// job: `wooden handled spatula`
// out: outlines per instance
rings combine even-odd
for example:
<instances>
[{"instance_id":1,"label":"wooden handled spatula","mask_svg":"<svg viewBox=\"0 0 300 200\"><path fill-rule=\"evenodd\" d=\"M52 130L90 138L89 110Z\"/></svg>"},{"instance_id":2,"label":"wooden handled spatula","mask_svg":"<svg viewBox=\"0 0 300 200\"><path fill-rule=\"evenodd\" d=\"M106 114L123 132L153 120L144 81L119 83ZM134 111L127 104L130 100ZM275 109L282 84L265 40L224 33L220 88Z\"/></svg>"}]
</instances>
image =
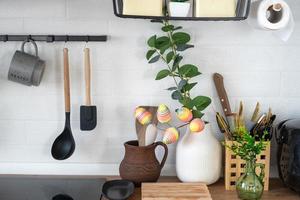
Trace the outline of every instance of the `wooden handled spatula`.
<instances>
[{"instance_id":1,"label":"wooden handled spatula","mask_svg":"<svg viewBox=\"0 0 300 200\"><path fill-rule=\"evenodd\" d=\"M84 131L87 131L92 130L96 127L97 123L97 110L96 106L92 106L91 101L91 74L90 55L90 50L87 48L85 48L84 50L84 54L85 74L85 82L86 88L85 86L86 94L86 105L81 106L80 109L80 129Z\"/></svg>"}]
</instances>

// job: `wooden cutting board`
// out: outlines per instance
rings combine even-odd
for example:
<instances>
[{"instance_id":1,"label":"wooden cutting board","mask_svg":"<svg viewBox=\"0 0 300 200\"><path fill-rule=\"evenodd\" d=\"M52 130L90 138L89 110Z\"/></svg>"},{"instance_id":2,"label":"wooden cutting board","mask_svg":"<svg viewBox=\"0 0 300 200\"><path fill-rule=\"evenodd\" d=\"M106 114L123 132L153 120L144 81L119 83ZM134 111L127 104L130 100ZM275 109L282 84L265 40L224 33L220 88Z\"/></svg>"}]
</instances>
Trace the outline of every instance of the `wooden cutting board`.
<instances>
[{"instance_id":1,"label":"wooden cutting board","mask_svg":"<svg viewBox=\"0 0 300 200\"><path fill-rule=\"evenodd\" d=\"M142 186L142 200L212 200L210 193L206 185L201 183L143 183Z\"/></svg>"}]
</instances>

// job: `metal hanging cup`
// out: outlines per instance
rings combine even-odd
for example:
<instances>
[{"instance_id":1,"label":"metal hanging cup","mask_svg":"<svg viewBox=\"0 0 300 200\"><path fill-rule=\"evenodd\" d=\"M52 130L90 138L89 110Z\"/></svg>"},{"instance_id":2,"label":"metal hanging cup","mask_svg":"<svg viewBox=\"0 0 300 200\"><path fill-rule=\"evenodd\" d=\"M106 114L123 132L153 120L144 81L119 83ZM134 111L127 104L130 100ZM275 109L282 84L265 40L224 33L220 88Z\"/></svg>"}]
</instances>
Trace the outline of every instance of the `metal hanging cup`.
<instances>
[{"instance_id":1,"label":"metal hanging cup","mask_svg":"<svg viewBox=\"0 0 300 200\"><path fill-rule=\"evenodd\" d=\"M32 40L27 40L22 43L21 47L21 51L17 50L14 55L11 62L8 74L8 79L12 81L20 83L25 85L32 86L32 85L37 86L40 84L44 72L45 66L45 61L41 60L38 56L38 49L36 43ZM33 55L29 54L24 51L24 47L27 42L30 42L34 47L35 51L35 55Z\"/></svg>"}]
</instances>

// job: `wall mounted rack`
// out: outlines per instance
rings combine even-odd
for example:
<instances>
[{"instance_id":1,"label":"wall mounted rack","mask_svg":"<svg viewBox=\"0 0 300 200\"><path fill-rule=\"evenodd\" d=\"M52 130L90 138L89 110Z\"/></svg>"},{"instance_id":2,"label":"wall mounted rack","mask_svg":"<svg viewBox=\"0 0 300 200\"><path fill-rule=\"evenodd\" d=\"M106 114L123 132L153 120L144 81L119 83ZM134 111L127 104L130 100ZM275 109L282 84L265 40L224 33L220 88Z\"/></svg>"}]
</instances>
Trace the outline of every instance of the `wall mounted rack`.
<instances>
[{"instance_id":1,"label":"wall mounted rack","mask_svg":"<svg viewBox=\"0 0 300 200\"><path fill-rule=\"evenodd\" d=\"M146 19L157 20L172 20L193 21L236 21L245 20L248 18L251 5L251 0L237 0L236 16L235 17L180 17L160 16L151 16L131 15L124 15L123 12L123 0L111 0L113 1L113 5L114 13L117 17L124 18ZM192 1L193 7L193 16L194 16L195 6L194 0ZM165 0L165 5L167 5L167 0Z\"/></svg>"},{"instance_id":2,"label":"wall mounted rack","mask_svg":"<svg viewBox=\"0 0 300 200\"><path fill-rule=\"evenodd\" d=\"M103 42L107 41L107 36L105 35L59 35L0 35L0 41L6 42L11 41L20 41L31 40L45 42L51 43L54 42Z\"/></svg>"}]
</instances>

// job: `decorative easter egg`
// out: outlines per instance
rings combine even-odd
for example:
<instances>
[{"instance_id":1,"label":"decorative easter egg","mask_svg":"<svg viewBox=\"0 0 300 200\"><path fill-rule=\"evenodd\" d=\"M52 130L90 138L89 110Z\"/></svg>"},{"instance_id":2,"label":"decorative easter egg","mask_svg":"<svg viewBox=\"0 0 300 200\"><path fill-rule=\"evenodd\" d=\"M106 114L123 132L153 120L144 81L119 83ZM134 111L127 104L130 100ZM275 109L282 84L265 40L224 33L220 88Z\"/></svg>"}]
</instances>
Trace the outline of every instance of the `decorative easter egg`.
<instances>
[{"instance_id":1,"label":"decorative easter egg","mask_svg":"<svg viewBox=\"0 0 300 200\"><path fill-rule=\"evenodd\" d=\"M146 108L139 107L137 109L136 107L135 113L135 117L139 122L140 124L145 125L150 124L152 119L152 114L145 109Z\"/></svg>"},{"instance_id":2,"label":"decorative easter egg","mask_svg":"<svg viewBox=\"0 0 300 200\"><path fill-rule=\"evenodd\" d=\"M182 108L176 110L177 117L181 120L181 121L186 123L191 121L193 117L193 115L191 111L192 110L187 109L189 108L182 107Z\"/></svg>"},{"instance_id":3,"label":"decorative easter egg","mask_svg":"<svg viewBox=\"0 0 300 200\"><path fill-rule=\"evenodd\" d=\"M169 108L164 104L160 104L157 111L157 118L160 123L166 123L170 122L172 117L171 118L171 114Z\"/></svg>"},{"instance_id":4,"label":"decorative easter egg","mask_svg":"<svg viewBox=\"0 0 300 200\"><path fill-rule=\"evenodd\" d=\"M165 132L163 139L163 142L166 144L171 144L177 142L179 138L179 134L178 130L174 127L169 127L171 128L168 128Z\"/></svg>"},{"instance_id":5,"label":"decorative easter egg","mask_svg":"<svg viewBox=\"0 0 300 200\"><path fill-rule=\"evenodd\" d=\"M191 132L194 133L201 132L205 127L205 123L203 122L204 121L198 118L197 118L195 119L194 119L190 122L189 127Z\"/></svg>"}]
</instances>

